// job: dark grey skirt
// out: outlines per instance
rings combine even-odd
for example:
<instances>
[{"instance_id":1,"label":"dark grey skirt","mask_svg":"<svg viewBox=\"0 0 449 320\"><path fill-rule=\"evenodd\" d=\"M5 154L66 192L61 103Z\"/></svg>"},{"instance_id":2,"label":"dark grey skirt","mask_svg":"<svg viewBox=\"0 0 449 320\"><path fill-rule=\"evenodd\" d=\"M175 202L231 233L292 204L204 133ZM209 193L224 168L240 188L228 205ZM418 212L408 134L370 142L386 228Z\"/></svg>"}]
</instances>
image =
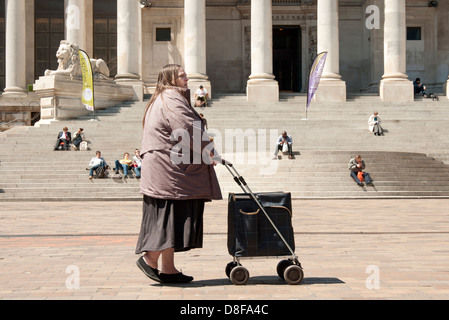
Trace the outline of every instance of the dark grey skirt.
<instances>
[{"instance_id":1,"label":"dark grey skirt","mask_svg":"<svg viewBox=\"0 0 449 320\"><path fill-rule=\"evenodd\" d=\"M196 248L202 248L203 242L203 217L205 200L201 199L189 200L171 200L155 199L144 195L143 204L143 213L140 233L136 247L136 254L139 254L150 251L160 251L171 248L175 248L175 252L187 251Z\"/></svg>"}]
</instances>

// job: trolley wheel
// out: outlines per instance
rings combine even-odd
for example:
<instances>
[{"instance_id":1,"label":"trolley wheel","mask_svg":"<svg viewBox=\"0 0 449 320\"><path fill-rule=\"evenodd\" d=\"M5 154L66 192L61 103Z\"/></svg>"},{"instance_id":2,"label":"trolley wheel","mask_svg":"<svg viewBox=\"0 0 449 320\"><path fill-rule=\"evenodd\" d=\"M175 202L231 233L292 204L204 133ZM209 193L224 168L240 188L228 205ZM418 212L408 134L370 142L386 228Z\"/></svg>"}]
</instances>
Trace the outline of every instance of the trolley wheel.
<instances>
[{"instance_id":1,"label":"trolley wheel","mask_svg":"<svg viewBox=\"0 0 449 320\"><path fill-rule=\"evenodd\" d=\"M237 266L233 268L230 273L230 279L234 285L245 285L247 282L249 278L249 273L247 269L245 267L241 266Z\"/></svg>"},{"instance_id":2,"label":"trolley wheel","mask_svg":"<svg viewBox=\"0 0 449 320\"><path fill-rule=\"evenodd\" d=\"M284 278L287 283L291 285L296 285L300 283L303 280L304 276L303 270L297 265L291 265L286 268L284 272Z\"/></svg>"},{"instance_id":3,"label":"trolley wheel","mask_svg":"<svg viewBox=\"0 0 449 320\"><path fill-rule=\"evenodd\" d=\"M225 272L228 278L230 278L230 276L232 269L238 266L238 263L234 261L233 261L229 263L228 263L225 269Z\"/></svg>"},{"instance_id":4,"label":"trolley wheel","mask_svg":"<svg viewBox=\"0 0 449 320\"><path fill-rule=\"evenodd\" d=\"M286 268L294 264L293 263L291 260L283 260L279 262L276 269L277 271L277 273L282 280L284 280L284 272Z\"/></svg>"}]
</instances>

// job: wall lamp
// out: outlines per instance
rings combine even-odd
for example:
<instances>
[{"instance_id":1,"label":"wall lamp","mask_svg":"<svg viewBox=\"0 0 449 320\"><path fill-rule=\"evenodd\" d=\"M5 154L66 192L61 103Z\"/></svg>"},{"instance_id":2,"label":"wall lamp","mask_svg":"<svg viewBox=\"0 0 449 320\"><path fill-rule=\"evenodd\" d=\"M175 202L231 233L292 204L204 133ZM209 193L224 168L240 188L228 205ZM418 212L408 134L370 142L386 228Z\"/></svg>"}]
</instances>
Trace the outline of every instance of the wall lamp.
<instances>
[{"instance_id":1,"label":"wall lamp","mask_svg":"<svg viewBox=\"0 0 449 320\"><path fill-rule=\"evenodd\" d=\"M148 10L150 10L151 6L152 8L152 3L150 1L146 0L142 0L141 2L140 0L140 5L141 9L145 9L144 8Z\"/></svg>"},{"instance_id":2,"label":"wall lamp","mask_svg":"<svg viewBox=\"0 0 449 320\"><path fill-rule=\"evenodd\" d=\"M434 0L430 1L428 6L431 7L438 7L439 3L437 2L439 1Z\"/></svg>"}]
</instances>

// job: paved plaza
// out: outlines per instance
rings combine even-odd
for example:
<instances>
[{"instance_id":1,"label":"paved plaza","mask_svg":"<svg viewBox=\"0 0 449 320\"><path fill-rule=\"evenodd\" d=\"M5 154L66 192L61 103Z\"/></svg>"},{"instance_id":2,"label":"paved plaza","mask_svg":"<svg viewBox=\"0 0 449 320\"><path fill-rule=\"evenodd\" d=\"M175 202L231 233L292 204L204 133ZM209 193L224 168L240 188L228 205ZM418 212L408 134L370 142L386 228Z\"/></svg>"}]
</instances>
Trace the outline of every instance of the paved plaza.
<instances>
[{"instance_id":1,"label":"paved plaza","mask_svg":"<svg viewBox=\"0 0 449 320\"><path fill-rule=\"evenodd\" d=\"M206 205L204 248L176 254L177 267L187 274L195 277L194 283L179 285L161 285L151 281L136 267L137 256L134 252L141 216L141 205L140 201L120 202L2 202L0 214L0 299L11 300L36 299L40 300L53 299L133 300L138 299L163 300L227 300L254 299L258 300L385 299L448 299L449 293L449 199L375 199L371 200L293 200L293 222L295 231L296 252L304 269L305 277L301 285L289 286L276 275L276 266L280 258L242 259L242 264L250 271L250 280L246 286L234 286L225 275L225 265L233 259L227 252L227 202L223 199Z\"/></svg>"}]
</instances>

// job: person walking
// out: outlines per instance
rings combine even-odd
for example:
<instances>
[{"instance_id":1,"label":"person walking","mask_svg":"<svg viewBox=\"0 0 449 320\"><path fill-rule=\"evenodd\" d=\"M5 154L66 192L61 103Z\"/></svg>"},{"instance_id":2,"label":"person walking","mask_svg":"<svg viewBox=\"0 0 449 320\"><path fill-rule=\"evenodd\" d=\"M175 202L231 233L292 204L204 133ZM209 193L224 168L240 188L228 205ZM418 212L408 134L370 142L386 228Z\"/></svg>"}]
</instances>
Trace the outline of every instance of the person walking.
<instances>
[{"instance_id":1,"label":"person walking","mask_svg":"<svg viewBox=\"0 0 449 320\"><path fill-rule=\"evenodd\" d=\"M190 104L190 92L187 87L188 79L182 66L172 64L163 67L159 74L155 91L146 109L143 121L143 137L141 150L142 166L140 189L143 196L143 212L140 231L135 253L143 255L137 260L137 265L148 278L161 283L186 283L192 281L193 277L185 275L175 267L174 253L202 247L203 237L203 217L205 202L223 199L213 164L208 156L203 158L202 154L209 154L207 147L211 144L200 116ZM159 272L159 258L162 258Z\"/></svg>"}]
</instances>

